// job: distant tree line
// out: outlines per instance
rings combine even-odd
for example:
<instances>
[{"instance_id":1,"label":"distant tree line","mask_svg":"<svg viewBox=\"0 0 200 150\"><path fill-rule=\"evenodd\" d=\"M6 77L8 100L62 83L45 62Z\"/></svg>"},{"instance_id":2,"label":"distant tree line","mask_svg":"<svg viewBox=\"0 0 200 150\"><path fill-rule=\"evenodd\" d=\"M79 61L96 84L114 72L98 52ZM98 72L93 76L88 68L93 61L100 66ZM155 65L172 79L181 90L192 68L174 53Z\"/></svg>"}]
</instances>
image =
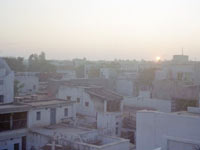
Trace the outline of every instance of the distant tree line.
<instances>
[{"instance_id":1,"label":"distant tree line","mask_svg":"<svg viewBox=\"0 0 200 150\"><path fill-rule=\"evenodd\" d=\"M12 70L16 72L23 72L27 71L32 72L38 72L42 73L47 72L56 72L56 66L52 64L47 60L44 52L42 52L38 55L39 54L32 54L29 56L27 65L25 65L23 57L4 57L5 61L7 62L11 69Z\"/></svg>"}]
</instances>

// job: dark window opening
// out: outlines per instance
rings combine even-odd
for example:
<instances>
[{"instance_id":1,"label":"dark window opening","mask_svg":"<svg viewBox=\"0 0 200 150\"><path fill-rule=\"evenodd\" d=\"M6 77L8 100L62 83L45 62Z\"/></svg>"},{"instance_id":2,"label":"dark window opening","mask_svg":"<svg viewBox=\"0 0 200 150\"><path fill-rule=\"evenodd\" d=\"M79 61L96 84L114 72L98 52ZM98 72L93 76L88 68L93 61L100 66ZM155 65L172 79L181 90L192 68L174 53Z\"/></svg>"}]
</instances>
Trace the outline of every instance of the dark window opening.
<instances>
[{"instance_id":1,"label":"dark window opening","mask_svg":"<svg viewBox=\"0 0 200 150\"><path fill-rule=\"evenodd\" d=\"M0 95L0 103L3 103L4 101L4 95Z\"/></svg>"},{"instance_id":2,"label":"dark window opening","mask_svg":"<svg viewBox=\"0 0 200 150\"><path fill-rule=\"evenodd\" d=\"M118 127L116 127L116 135L118 135Z\"/></svg>"},{"instance_id":3,"label":"dark window opening","mask_svg":"<svg viewBox=\"0 0 200 150\"><path fill-rule=\"evenodd\" d=\"M3 131L12 130L26 128L27 126L27 113L25 112L19 112L21 113L5 114L1 114L0 117L0 132Z\"/></svg>"},{"instance_id":4,"label":"dark window opening","mask_svg":"<svg viewBox=\"0 0 200 150\"><path fill-rule=\"evenodd\" d=\"M41 120L41 112L37 112L36 115L36 120Z\"/></svg>"},{"instance_id":5,"label":"dark window opening","mask_svg":"<svg viewBox=\"0 0 200 150\"><path fill-rule=\"evenodd\" d=\"M33 90L36 90L36 85L33 85Z\"/></svg>"},{"instance_id":6,"label":"dark window opening","mask_svg":"<svg viewBox=\"0 0 200 150\"><path fill-rule=\"evenodd\" d=\"M80 103L80 98L77 98L77 103Z\"/></svg>"},{"instance_id":7,"label":"dark window opening","mask_svg":"<svg viewBox=\"0 0 200 150\"><path fill-rule=\"evenodd\" d=\"M67 96L67 100L71 100L71 96Z\"/></svg>"},{"instance_id":8,"label":"dark window opening","mask_svg":"<svg viewBox=\"0 0 200 150\"><path fill-rule=\"evenodd\" d=\"M26 150L26 136L23 136L22 139L22 150Z\"/></svg>"},{"instance_id":9,"label":"dark window opening","mask_svg":"<svg viewBox=\"0 0 200 150\"><path fill-rule=\"evenodd\" d=\"M64 115L67 116L68 116L68 108L65 108L64 111Z\"/></svg>"},{"instance_id":10,"label":"dark window opening","mask_svg":"<svg viewBox=\"0 0 200 150\"><path fill-rule=\"evenodd\" d=\"M119 102L117 101L107 101L107 112L119 112L120 110L120 100Z\"/></svg>"},{"instance_id":11,"label":"dark window opening","mask_svg":"<svg viewBox=\"0 0 200 150\"><path fill-rule=\"evenodd\" d=\"M89 106L89 102L85 102L85 106L88 107Z\"/></svg>"},{"instance_id":12,"label":"dark window opening","mask_svg":"<svg viewBox=\"0 0 200 150\"><path fill-rule=\"evenodd\" d=\"M17 144L14 144L14 150L19 150L19 143L15 143Z\"/></svg>"},{"instance_id":13,"label":"dark window opening","mask_svg":"<svg viewBox=\"0 0 200 150\"><path fill-rule=\"evenodd\" d=\"M25 113L21 112L23 113L14 113L13 116L13 129L15 129L26 128L27 126L27 113Z\"/></svg>"}]
</instances>

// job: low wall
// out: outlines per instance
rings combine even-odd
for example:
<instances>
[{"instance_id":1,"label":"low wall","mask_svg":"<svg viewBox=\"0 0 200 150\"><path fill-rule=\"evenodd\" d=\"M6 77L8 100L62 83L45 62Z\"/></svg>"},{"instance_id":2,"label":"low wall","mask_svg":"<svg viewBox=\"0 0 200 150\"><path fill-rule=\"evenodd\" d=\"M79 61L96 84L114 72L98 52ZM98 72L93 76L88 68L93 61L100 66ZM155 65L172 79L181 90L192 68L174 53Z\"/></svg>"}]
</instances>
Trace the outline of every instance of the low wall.
<instances>
[{"instance_id":1,"label":"low wall","mask_svg":"<svg viewBox=\"0 0 200 150\"><path fill-rule=\"evenodd\" d=\"M124 104L125 106L140 107L145 107L155 109L162 112L171 112L171 101L167 100L156 99L144 98L126 98L125 96L124 100Z\"/></svg>"}]
</instances>

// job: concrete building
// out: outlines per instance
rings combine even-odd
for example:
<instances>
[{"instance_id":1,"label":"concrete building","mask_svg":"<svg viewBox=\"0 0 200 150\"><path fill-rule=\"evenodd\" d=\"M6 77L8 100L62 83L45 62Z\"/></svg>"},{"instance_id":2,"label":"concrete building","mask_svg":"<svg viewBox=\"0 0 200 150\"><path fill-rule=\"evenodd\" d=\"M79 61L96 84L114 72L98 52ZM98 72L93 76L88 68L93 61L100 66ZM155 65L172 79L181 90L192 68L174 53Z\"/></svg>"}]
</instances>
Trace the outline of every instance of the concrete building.
<instances>
[{"instance_id":1,"label":"concrete building","mask_svg":"<svg viewBox=\"0 0 200 150\"><path fill-rule=\"evenodd\" d=\"M185 55L174 55L172 61L174 64L187 64L189 61L189 56Z\"/></svg>"},{"instance_id":2,"label":"concrete building","mask_svg":"<svg viewBox=\"0 0 200 150\"><path fill-rule=\"evenodd\" d=\"M189 57L185 55L174 55L172 60L169 63L165 64L162 65L161 68L158 69L155 74L155 80L161 80L165 79L176 80L182 81L193 82L197 80L197 78L196 74L198 70L198 68L195 62L191 62L189 61Z\"/></svg>"},{"instance_id":3,"label":"concrete building","mask_svg":"<svg viewBox=\"0 0 200 150\"><path fill-rule=\"evenodd\" d=\"M15 80L18 81L18 87L20 87L19 91L19 95L36 94L34 93L38 92L39 86L39 76L38 78L37 73L33 72L19 72L15 73Z\"/></svg>"},{"instance_id":4,"label":"concrete building","mask_svg":"<svg viewBox=\"0 0 200 150\"><path fill-rule=\"evenodd\" d=\"M0 59L0 103L9 103L13 102L14 94L14 74L12 70L11 72L11 70L7 63L1 58Z\"/></svg>"},{"instance_id":5,"label":"concrete building","mask_svg":"<svg viewBox=\"0 0 200 150\"><path fill-rule=\"evenodd\" d=\"M67 70L57 70L56 72L62 75L61 81L62 80L67 80L76 79L76 74L75 70L69 69Z\"/></svg>"},{"instance_id":6,"label":"concrete building","mask_svg":"<svg viewBox=\"0 0 200 150\"><path fill-rule=\"evenodd\" d=\"M161 148L163 150L194 150L199 149L200 145L200 132L199 128L200 122L200 108L189 107L187 111L178 112L172 113L165 113L153 111L141 111L137 113L137 119L136 124L137 122L136 129L137 127L136 142L136 149L139 150L153 150L157 148Z\"/></svg>"},{"instance_id":7,"label":"concrete building","mask_svg":"<svg viewBox=\"0 0 200 150\"><path fill-rule=\"evenodd\" d=\"M58 98L75 101L77 101L76 110L77 108L77 114L78 114L83 118L78 121L82 123L86 123L89 125L94 128L105 130L108 134L113 135L120 135L120 131L122 123L122 119L123 101L122 103L123 97L114 92L110 90L106 90L105 88L94 86L93 87L89 86L80 86L67 83L65 84L60 86L58 89L56 96Z\"/></svg>"},{"instance_id":8,"label":"concrete building","mask_svg":"<svg viewBox=\"0 0 200 150\"><path fill-rule=\"evenodd\" d=\"M40 149L39 148L43 150L48 149L53 149L58 150L56 149L64 150L68 149L73 150L113 150L119 150L123 149L125 150L129 150L129 140L122 139L120 138L107 136L100 133L96 130L92 130L84 128L67 126L64 124L60 124L52 126L49 128L42 128L32 129L30 132L32 133L29 137L30 144L27 144L31 146L30 149L33 145L36 149Z\"/></svg>"},{"instance_id":9,"label":"concrete building","mask_svg":"<svg viewBox=\"0 0 200 150\"><path fill-rule=\"evenodd\" d=\"M109 68L101 68L100 71L100 78L111 79L112 79L117 77L117 73L115 69Z\"/></svg>"},{"instance_id":10,"label":"concrete building","mask_svg":"<svg viewBox=\"0 0 200 150\"><path fill-rule=\"evenodd\" d=\"M173 101L169 100L159 99L155 99L144 97L131 97L133 98L124 97L124 106L133 107L144 108L148 108L154 110L156 110L162 112L168 112L166 113L172 112L173 106Z\"/></svg>"},{"instance_id":11,"label":"concrete building","mask_svg":"<svg viewBox=\"0 0 200 150\"><path fill-rule=\"evenodd\" d=\"M63 122L67 122L65 121L71 122L75 121L76 115L76 111L74 106L74 102L70 101L63 100L57 99L53 99L51 100L42 100L32 101L34 100L16 102L8 104L4 104L0 105L0 148L2 149L13 150L22 150L26 149L31 145L26 143L28 143L28 139L30 133L29 130L33 128L43 127L45 126L57 124ZM30 141L29 141L30 144L32 142Z\"/></svg>"},{"instance_id":12,"label":"concrete building","mask_svg":"<svg viewBox=\"0 0 200 150\"><path fill-rule=\"evenodd\" d=\"M137 97L139 93L139 89L136 78L135 74L134 76L131 76L133 77L126 75L128 74L123 74L122 76L122 73L119 77L114 80L115 85L114 86L114 90L118 93L123 96L130 97Z\"/></svg>"},{"instance_id":13,"label":"concrete building","mask_svg":"<svg viewBox=\"0 0 200 150\"><path fill-rule=\"evenodd\" d=\"M161 80L157 81L154 81L151 93L151 97L154 99L161 99L168 100L172 101L172 111L177 111L186 110L188 106L194 106L194 107L199 105L199 86L197 85L195 85L189 82L190 83L180 81L168 80Z\"/></svg>"}]
</instances>

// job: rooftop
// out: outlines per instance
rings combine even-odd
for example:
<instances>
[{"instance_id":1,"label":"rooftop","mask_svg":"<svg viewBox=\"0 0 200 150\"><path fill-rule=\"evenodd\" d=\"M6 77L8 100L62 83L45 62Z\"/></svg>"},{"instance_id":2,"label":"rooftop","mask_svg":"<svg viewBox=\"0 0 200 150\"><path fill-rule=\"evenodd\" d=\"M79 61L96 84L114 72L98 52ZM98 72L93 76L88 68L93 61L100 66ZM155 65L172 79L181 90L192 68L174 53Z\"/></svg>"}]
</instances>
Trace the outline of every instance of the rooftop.
<instances>
[{"instance_id":1,"label":"rooftop","mask_svg":"<svg viewBox=\"0 0 200 150\"><path fill-rule=\"evenodd\" d=\"M48 99L46 100L25 100L17 102L6 104L1 104L0 107L0 114L10 113L17 112L24 112L28 111L33 108L39 108L48 106L57 105L65 105L69 104L74 103L73 101L69 101L60 99Z\"/></svg>"},{"instance_id":2,"label":"rooftop","mask_svg":"<svg viewBox=\"0 0 200 150\"><path fill-rule=\"evenodd\" d=\"M42 127L31 129L31 131L39 134L52 137L55 136L78 136L79 134L86 133L89 131L91 131L91 130L83 128L70 127L70 126L63 124L55 124L57 125L45 126L47 127Z\"/></svg>"},{"instance_id":3,"label":"rooftop","mask_svg":"<svg viewBox=\"0 0 200 150\"><path fill-rule=\"evenodd\" d=\"M116 100L120 101L123 100L123 97L116 93L116 92L106 89L102 87L95 87L97 88L93 87L95 88L87 88L86 90L88 94L98 97L104 100L111 101Z\"/></svg>"},{"instance_id":4,"label":"rooftop","mask_svg":"<svg viewBox=\"0 0 200 150\"><path fill-rule=\"evenodd\" d=\"M0 107L0 114L10 113L17 112L24 112L28 111L31 107L27 105L23 104L20 104L11 103L7 104L1 104Z\"/></svg>"},{"instance_id":5,"label":"rooftop","mask_svg":"<svg viewBox=\"0 0 200 150\"><path fill-rule=\"evenodd\" d=\"M51 105L66 104L75 103L72 101L60 99L46 99L44 100L28 100L22 101L22 103L28 105L32 107L42 107Z\"/></svg>"},{"instance_id":6,"label":"rooftop","mask_svg":"<svg viewBox=\"0 0 200 150\"><path fill-rule=\"evenodd\" d=\"M64 140L63 141L71 142L70 141L86 148L90 147L93 149L102 149L102 147L112 146L118 144L122 142L129 142L129 140L127 140L115 137L106 136L99 134L99 131L97 130L85 129L86 128L71 127L65 124L56 124L58 125L49 126L41 128L41 127L39 128L31 129L31 132L45 136L50 138L54 138L54 140L60 141Z\"/></svg>"}]
</instances>

